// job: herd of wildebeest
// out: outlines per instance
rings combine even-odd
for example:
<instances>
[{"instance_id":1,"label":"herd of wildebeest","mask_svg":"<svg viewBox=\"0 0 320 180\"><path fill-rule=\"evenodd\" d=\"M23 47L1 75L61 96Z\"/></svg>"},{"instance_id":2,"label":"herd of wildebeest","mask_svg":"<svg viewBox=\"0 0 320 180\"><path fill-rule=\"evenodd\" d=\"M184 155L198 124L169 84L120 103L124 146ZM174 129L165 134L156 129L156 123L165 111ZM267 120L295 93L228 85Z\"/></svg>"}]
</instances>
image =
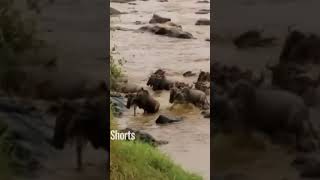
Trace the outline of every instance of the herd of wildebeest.
<instances>
[{"instance_id":1,"label":"herd of wildebeest","mask_svg":"<svg viewBox=\"0 0 320 180\"><path fill-rule=\"evenodd\" d=\"M169 103L191 103L200 108L205 110L209 109L209 103L207 98L207 94L209 89L210 76L209 72L201 71L197 81L194 89L193 86L186 83L177 81L169 80L166 76L164 70L159 69L151 75L147 81L147 85L151 87L155 91L166 90L170 90L170 96ZM150 95L149 91L137 85L131 85L125 84L121 87L120 91L129 93L125 96L128 98L127 103L127 108L134 107L134 115L136 115L136 107L143 109L145 113L156 113L159 111L160 103L153 97ZM184 75L187 76L188 72Z\"/></svg>"},{"instance_id":2,"label":"herd of wildebeest","mask_svg":"<svg viewBox=\"0 0 320 180\"><path fill-rule=\"evenodd\" d=\"M290 29L283 46L280 54L278 63L274 65L266 64L266 70L270 71L271 77L266 77L265 73L254 73L249 70L242 70L236 66L227 66L220 63L214 63L212 68L213 74L211 87L212 87L213 102L211 105L213 109L213 122L214 130L213 134L243 132L248 133L259 132L268 135L273 142L288 145L298 152L313 152L318 150L319 142L318 121L310 118L310 108L315 108L319 105L320 71L315 68L319 68L320 58L320 39L317 35L310 33L310 34ZM237 48L247 48L251 45L257 47L263 47L265 43L274 43L275 38L262 39L257 31L252 31L235 40L234 43Z\"/></svg>"},{"instance_id":3,"label":"herd of wildebeest","mask_svg":"<svg viewBox=\"0 0 320 180\"><path fill-rule=\"evenodd\" d=\"M265 68L271 71L270 82L263 72L259 75L250 70L244 70L236 66L228 66L218 62L211 62L211 73L201 71L196 82L192 85L168 79L164 70L159 69L150 76L146 85L151 87L152 91L170 91L169 103L190 103L204 111L209 111L210 118L210 108L213 113L212 124L214 128L212 135L223 133L246 132L246 133L257 132L265 133L272 140L290 145L299 152L312 152L317 150L319 145L319 134L316 123L310 120L310 107L315 107L320 104L317 100L320 80L319 71L309 75L310 69L315 68L320 65L320 38L316 35L303 33L297 30L293 30L288 33L280 55L278 64L272 66L267 64ZM100 98L95 101L91 99L80 102L65 103L57 117L53 143L57 148L62 148L67 139L74 136L79 144L77 148L79 159L78 164L81 168L81 145L84 139L88 140L94 147L108 149L109 145L105 138L109 127L105 111L107 107L105 103L106 98ZM145 113L158 113L160 104L147 89L124 81L119 83L116 90L127 98L127 108L134 107L134 116L136 107L143 109ZM158 123L178 122L160 114ZM195 76L196 73L188 71L183 74L184 77ZM206 96L211 94L212 98L211 106Z\"/></svg>"}]
</instances>

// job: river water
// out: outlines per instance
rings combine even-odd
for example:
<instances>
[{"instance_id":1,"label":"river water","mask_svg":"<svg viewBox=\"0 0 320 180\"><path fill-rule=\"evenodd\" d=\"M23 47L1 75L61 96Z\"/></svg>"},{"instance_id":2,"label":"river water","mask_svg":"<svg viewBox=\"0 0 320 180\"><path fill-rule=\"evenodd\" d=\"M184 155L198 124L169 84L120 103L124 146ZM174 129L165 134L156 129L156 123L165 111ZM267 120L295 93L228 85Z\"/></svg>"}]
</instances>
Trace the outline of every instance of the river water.
<instances>
[{"instance_id":1,"label":"river water","mask_svg":"<svg viewBox=\"0 0 320 180\"><path fill-rule=\"evenodd\" d=\"M124 67L125 73L128 77L129 82L145 87L160 103L160 110L157 114L151 115L143 115L143 111L138 109L138 113L134 118L132 109L126 112L119 119L120 128L129 127L142 130L149 133L159 140L168 140L169 144L158 147L176 162L186 169L201 175L206 179L210 179L210 121L202 117L199 109L190 105L178 106L173 107L169 102L169 91L155 92L145 85L151 73L160 68L165 70L169 79L192 83L196 81L197 76L188 78L184 78L182 74L187 71L192 71L198 74L201 70L210 71L210 42L204 40L210 37L210 26L194 26L196 20L200 18L210 18L210 14L194 14L201 9L210 9L210 3L198 3L195 1L181 0L165 2L160 2L153 0L148 1L135 1L136 5L123 4L117 3L111 3L111 7L121 11L129 13L118 16L111 17L111 26L119 26L133 29L137 29L143 25L135 25L136 20L147 24L154 13L166 17L171 18L172 22L176 23L182 26L185 31L192 33L196 39L182 39L172 38L146 33L138 33L130 31L111 31L111 47L115 46L121 57L125 59ZM163 126L155 125L155 120L159 114L167 115L177 117L183 117L184 121L180 123Z\"/></svg>"}]
</instances>

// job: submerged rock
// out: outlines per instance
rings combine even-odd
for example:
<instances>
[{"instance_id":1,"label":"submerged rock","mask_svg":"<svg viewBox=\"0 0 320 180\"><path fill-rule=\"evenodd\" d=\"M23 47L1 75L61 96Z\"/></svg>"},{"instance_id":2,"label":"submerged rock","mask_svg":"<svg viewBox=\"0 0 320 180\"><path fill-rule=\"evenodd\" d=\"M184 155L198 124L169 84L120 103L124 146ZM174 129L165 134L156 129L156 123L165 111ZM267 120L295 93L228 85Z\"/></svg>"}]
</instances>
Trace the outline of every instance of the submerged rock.
<instances>
[{"instance_id":1,"label":"submerged rock","mask_svg":"<svg viewBox=\"0 0 320 180\"><path fill-rule=\"evenodd\" d=\"M135 1L136 0L111 0L111 2L118 3L127 3Z\"/></svg>"},{"instance_id":2,"label":"submerged rock","mask_svg":"<svg viewBox=\"0 0 320 180\"><path fill-rule=\"evenodd\" d=\"M140 141L151 145L155 147L160 145L167 144L168 144L168 141L166 141L156 140L154 137L147 133L139 131L140 130L134 130L130 128L125 128L127 129L120 130L120 132L124 133L128 132L135 133L135 140L139 140Z\"/></svg>"},{"instance_id":3,"label":"submerged rock","mask_svg":"<svg viewBox=\"0 0 320 180\"><path fill-rule=\"evenodd\" d=\"M171 21L171 19L169 18L162 17L156 14L154 14L152 18L149 22L150 24L161 23L159 24L165 23Z\"/></svg>"},{"instance_id":4,"label":"submerged rock","mask_svg":"<svg viewBox=\"0 0 320 180\"><path fill-rule=\"evenodd\" d=\"M149 25L141 27L139 30L143 32L150 32L154 34L159 35L171 37L185 39L192 39L193 37L194 36L190 33L182 30L181 28L164 24L163 25L158 24L156 25Z\"/></svg>"},{"instance_id":5,"label":"submerged rock","mask_svg":"<svg viewBox=\"0 0 320 180\"><path fill-rule=\"evenodd\" d=\"M200 19L196 21L195 25L210 25L210 19L202 18L200 18Z\"/></svg>"},{"instance_id":6,"label":"submerged rock","mask_svg":"<svg viewBox=\"0 0 320 180\"><path fill-rule=\"evenodd\" d=\"M42 167L42 162L47 158L49 154L53 152L53 149L50 145L49 140L51 137L52 130L46 122L46 119L51 118L35 110L35 107L31 106L26 106L25 102L18 99L6 98L2 97L0 100L0 147L1 153L7 154L8 157L13 170L17 173L23 175L33 175L34 171Z\"/></svg>"},{"instance_id":7,"label":"submerged rock","mask_svg":"<svg viewBox=\"0 0 320 180\"><path fill-rule=\"evenodd\" d=\"M120 11L111 7L110 8L110 15L118 15L122 14Z\"/></svg>"},{"instance_id":8,"label":"submerged rock","mask_svg":"<svg viewBox=\"0 0 320 180\"><path fill-rule=\"evenodd\" d=\"M175 119L169 118L163 115L159 115L159 117L157 118L155 122L157 123L155 124L166 124L178 122L182 121L182 119Z\"/></svg>"},{"instance_id":9,"label":"submerged rock","mask_svg":"<svg viewBox=\"0 0 320 180\"><path fill-rule=\"evenodd\" d=\"M201 9L194 14L209 14L210 13L210 9Z\"/></svg>"},{"instance_id":10,"label":"submerged rock","mask_svg":"<svg viewBox=\"0 0 320 180\"><path fill-rule=\"evenodd\" d=\"M201 0L197 1L197 3L209 3L209 1L207 0Z\"/></svg>"},{"instance_id":11,"label":"submerged rock","mask_svg":"<svg viewBox=\"0 0 320 180\"><path fill-rule=\"evenodd\" d=\"M195 76L197 74L192 72L192 71L188 71L184 73L183 74L184 77L188 77Z\"/></svg>"},{"instance_id":12,"label":"submerged rock","mask_svg":"<svg viewBox=\"0 0 320 180\"><path fill-rule=\"evenodd\" d=\"M275 43L276 38L272 37L264 37L262 36L262 32L257 30L251 30L241 34L233 40L233 42L237 48L241 48L260 47L266 47L274 45Z\"/></svg>"}]
</instances>

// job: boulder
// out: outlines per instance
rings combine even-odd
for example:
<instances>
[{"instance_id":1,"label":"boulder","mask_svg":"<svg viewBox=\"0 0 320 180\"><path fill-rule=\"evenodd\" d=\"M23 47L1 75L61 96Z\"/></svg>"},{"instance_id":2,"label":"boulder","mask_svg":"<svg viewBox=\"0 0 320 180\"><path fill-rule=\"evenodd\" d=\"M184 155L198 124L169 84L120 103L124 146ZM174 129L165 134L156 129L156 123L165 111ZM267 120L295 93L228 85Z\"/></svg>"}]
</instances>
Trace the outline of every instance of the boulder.
<instances>
[{"instance_id":1,"label":"boulder","mask_svg":"<svg viewBox=\"0 0 320 180\"><path fill-rule=\"evenodd\" d=\"M157 35L167 36L169 37L185 39L192 39L194 38L192 34L188 32L184 31L180 28L172 26L167 25L163 24L165 25L156 24L158 25L149 25L141 27L139 30L143 32L150 32Z\"/></svg>"},{"instance_id":2,"label":"boulder","mask_svg":"<svg viewBox=\"0 0 320 180\"><path fill-rule=\"evenodd\" d=\"M110 15L113 16L114 15L118 15L122 14L120 11L111 7L110 8Z\"/></svg>"},{"instance_id":3,"label":"boulder","mask_svg":"<svg viewBox=\"0 0 320 180\"><path fill-rule=\"evenodd\" d=\"M202 18L198 20L197 20L195 24L196 25L210 25L210 19Z\"/></svg>"},{"instance_id":4,"label":"boulder","mask_svg":"<svg viewBox=\"0 0 320 180\"><path fill-rule=\"evenodd\" d=\"M149 22L150 24L154 24L159 23L160 24L165 23L171 21L171 19L169 18L162 17L156 14L154 14L152 18Z\"/></svg>"},{"instance_id":5,"label":"boulder","mask_svg":"<svg viewBox=\"0 0 320 180\"><path fill-rule=\"evenodd\" d=\"M198 11L194 13L196 14L209 14L210 13L210 9L201 9Z\"/></svg>"},{"instance_id":6,"label":"boulder","mask_svg":"<svg viewBox=\"0 0 320 180\"><path fill-rule=\"evenodd\" d=\"M130 128L127 128L119 131L123 133L130 132L135 134L135 140L137 140L151 145L155 147L160 145L167 144L168 144L168 141L156 140L154 137L147 133L139 131L140 130L134 130Z\"/></svg>"},{"instance_id":7,"label":"boulder","mask_svg":"<svg viewBox=\"0 0 320 180\"><path fill-rule=\"evenodd\" d=\"M48 156L54 152L49 140L51 137L52 130L45 120L52 118L52 117L45 115L41 112L37 111L35 107L31 105L27 105L26 101L20 99L16 99L4 97L0 97L0 149L1 153L7 154L11 167L17 175L25 176L26 175L30 176L34 175L35 171L42 167L44 160L46 160Z\"/></svg>"},{"instance_id":8,"label":"boulder","mask_svg":"<svg viewBox=\"0 0 320 180\"><path fill-rule=\"evenodd\" d=\"M163 115L158 115L160 116L156 119L155 123L156 121L156 124L166 124L178 122L182 121L182 119L175 119L167 117Z\"/></svg>"}]
</instances>

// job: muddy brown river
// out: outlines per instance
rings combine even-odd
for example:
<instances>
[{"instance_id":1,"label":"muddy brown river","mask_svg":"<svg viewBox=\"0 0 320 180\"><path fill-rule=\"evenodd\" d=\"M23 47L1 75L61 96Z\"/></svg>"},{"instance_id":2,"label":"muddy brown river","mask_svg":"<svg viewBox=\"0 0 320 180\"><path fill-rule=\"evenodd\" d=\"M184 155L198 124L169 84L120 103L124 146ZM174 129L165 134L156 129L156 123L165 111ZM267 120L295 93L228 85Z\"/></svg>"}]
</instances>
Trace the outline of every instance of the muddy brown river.
<instances>
[{"instance_id":1,"label":"muddy brown river","mask_svg":"<svg viewBox=\"0 0 320 180\"><path fill-rule=\"evenodd\" d=\"M210 18L210 14L194 14L201 9L210 9L210 3L196 3L196 1L181 0L164 2L153 1L135 1L136 5L123 4L117 3L111 3L111 7L121 11L129 13L118 16L111 17L111 26L118 26L133 29L137 29L144 25L136 25L135 22L140 21L147 24L154 13L166 17L171 18L172 22L176 23L182 26L185 31L192 33L196 39L182 39L172 38L146 33L140 33L129 31L111 31L111 47L115 46L121 57L125 59L124 67L125 73L128 77L129 82L135 83L148 89L151 93L160 103L160 110L157 114L151 115L143 115L143 110L140 109L135 117L133 115L133 109L128 110L118 120L120 128L129 127L142 130L151 134L156 138L160 140L168 140L170 144L160 146L161 151L167 154L177 163L186 169L199 174L206 179L210 179L210 120L202 117L201 112L198 108L190 105L172 106L169 102L169 91L155 92L145 85L151 73L160 68L165 70L169 79L192 83L196 81L197 76L188 78L184 78L182 74L187 71L192 71L198 74L201 70L210 71L210 43L204 40L210 36L210 26L194 26L195 22L200 18ZM183 122L164 126L155 125L155 120L159 114L185 118Z\"/></svg>"}]
</instances>

